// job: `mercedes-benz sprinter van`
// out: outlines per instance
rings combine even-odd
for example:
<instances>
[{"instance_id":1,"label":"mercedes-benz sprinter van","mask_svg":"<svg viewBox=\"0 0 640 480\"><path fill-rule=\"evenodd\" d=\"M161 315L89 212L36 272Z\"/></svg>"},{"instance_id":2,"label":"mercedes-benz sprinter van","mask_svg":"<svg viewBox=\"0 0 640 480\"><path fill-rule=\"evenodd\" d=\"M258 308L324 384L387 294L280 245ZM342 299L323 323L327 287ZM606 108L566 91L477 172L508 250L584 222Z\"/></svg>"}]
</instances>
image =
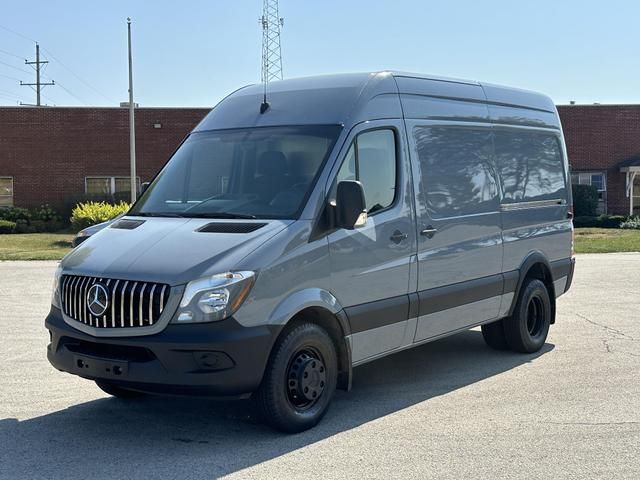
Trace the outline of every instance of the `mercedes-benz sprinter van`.
<instances>
[{"instance_id":1,"label":"mercedes-benz sprinter van","mask_svg":"<svg viewBox=\"0 0 640 480\"><path fill-rule=\"evenodd\" d=\"M147 392L254 397L266 423L292 433L314 426L326 412L336 388L350 389L354 366L480 325L488 346L528 353L540 350L555 319L556 298L568 290L573 273L571 202L567 159L558 113L548 96L475 82L401 73L384 72L293 79L271 83L265 100L262 85L243 87L220 102L181 145L127 214L93 236L65 256L56 274L51 310L45 321L51 337L47 356L55 368L95 381L106 393L127 399Z\"/></svg>"}]
</instances>

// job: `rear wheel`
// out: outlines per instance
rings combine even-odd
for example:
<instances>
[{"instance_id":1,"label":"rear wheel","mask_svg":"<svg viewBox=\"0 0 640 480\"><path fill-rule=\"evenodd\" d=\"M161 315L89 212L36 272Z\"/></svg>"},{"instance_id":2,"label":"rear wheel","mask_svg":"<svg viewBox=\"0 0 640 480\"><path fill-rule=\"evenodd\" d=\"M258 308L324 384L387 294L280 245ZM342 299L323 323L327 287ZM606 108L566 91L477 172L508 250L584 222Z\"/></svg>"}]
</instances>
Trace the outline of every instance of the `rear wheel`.
<instances>
[{"instance_id":1,"label":"rear wheel","mask_svg":"<svg viewBox=\"0 0 640 480\"><path fill-rule=\"evenodd\" d=\"M486 344L490 347L497 350L508 350L509 346L507 343L504 331L503 320L500 320L492 323L481 325L482 334Z\"/></svg>"},{"instance_id":2,"label":"rear wheel","mask_svg":"<svg viewBox=\"0 0 640 480\"><path fill-rule=\"evenodd\" d=\"M545 343L548 333L551 320L551 303L548 290L543 282L537 279L529 279L522 285L521 292L511 317L504 320L504 330L506 341L511 349L518 352L531 353L539 351Z\"/></svg>"},{"instance_id":3,"label":"rear wheel","mask_svg":"<svg viewBox=\"0 0 640 480\"><path fill-rule=\"evenodd\" d=\"M319 326L311 323L304 323L295 327L278 340L274 348L261 385L255 397L263 420L271 426L284 432L293 433L304 431L316 425L326 413L336 388L337 376L337 358L335 346L327 332Z\"/></svg>"},{"instance_id":4,"label":"rear wheel","mask_svg":"<svg viewBox=\"0 0 640 480\"><path fill-rule=\"evenodd\" d=\"M145 395L144 393L126 389L116 385L110 382L102 380L96 380L95 383L101 390L110 395L122 399L131 399L138 398Z\"/></svg>"}]
</instances>

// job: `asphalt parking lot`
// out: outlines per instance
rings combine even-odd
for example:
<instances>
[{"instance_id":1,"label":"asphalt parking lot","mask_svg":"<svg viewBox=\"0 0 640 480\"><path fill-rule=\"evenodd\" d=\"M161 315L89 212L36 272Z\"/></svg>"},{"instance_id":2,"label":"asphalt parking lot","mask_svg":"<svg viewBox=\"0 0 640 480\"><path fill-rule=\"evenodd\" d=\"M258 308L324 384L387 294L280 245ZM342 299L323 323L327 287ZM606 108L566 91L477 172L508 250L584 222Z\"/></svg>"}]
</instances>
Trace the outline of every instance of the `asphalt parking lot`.
<instances>
[{"instance_id":1,"label":"asphalt parking lot","mask_svg":"<svg viewBox=\"0 0 640 480\"><path fill-rule=\"evenodd\" d=\"M153 397L129 403L108 397L90 382L54 370L46 361L47 334L43 327L55 262L0 262L0 478L161 478L200 479L227 476L241 478L573 478L640 478L640 254L579 255L573 289L559 300L557 320L541 353L529 355L496 352L485 347L479 331L470 331L357 368L352 392L340 392L326 418L316 429L290 437L276 433L252 419L247 403Z\"/></svg>"}]
</instances>

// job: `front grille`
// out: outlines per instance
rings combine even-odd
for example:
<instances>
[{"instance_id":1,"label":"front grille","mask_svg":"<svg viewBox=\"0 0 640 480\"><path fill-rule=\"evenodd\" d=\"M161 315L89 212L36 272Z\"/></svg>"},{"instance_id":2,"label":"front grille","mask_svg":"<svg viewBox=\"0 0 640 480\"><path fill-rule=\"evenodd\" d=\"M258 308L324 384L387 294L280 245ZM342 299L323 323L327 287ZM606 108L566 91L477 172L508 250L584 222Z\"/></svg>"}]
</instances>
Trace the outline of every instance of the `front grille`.
<instances>
[{"instance_id":1,"label":"front grille","mask_svg":"<svg viewBox=\"0 0 640 480\"><path fill-rule=\"evenodd\" d=\"M69 317L78 322L97 328L126 328L150 326L156 323L166 306L169 297L170 286L163 284L82 276L63 275L61 281L61 290L62 310ZM97 284L103 285L107 295L106 308L100 315L95 315L89 308L88 295L91 288Z\"/></svg>"}]
</instances>

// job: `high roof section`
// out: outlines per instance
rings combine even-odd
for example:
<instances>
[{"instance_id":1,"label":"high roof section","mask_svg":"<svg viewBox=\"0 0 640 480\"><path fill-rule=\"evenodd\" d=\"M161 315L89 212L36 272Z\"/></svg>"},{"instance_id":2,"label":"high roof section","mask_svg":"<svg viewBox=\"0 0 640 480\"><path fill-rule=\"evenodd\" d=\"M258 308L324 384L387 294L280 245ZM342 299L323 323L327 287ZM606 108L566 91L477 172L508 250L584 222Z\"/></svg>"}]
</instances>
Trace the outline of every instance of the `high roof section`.
<instances>
[{"instance_id":1,"label":"high roof section","mask_svg":"<svg viewBox=\"0 0 640 480\"><path fill-rule=\"evenodd\" d=\"M402 117L402 108L398 99L398 93L405 94L408 99L417 96L439 100L445 99L461 100L468 104L488 101L495 114L489 114L484 106L477 113L482 120L495 116L495 122L512 121L523 116L515 110L527 109L534 118L533 124L547 126L555 115L555 107L548 97L527 91L464 80L401 72L375 72L370 73L340 74L291 79L269 83L267 93L268 109L264 114L260 111L264 93L262 84L248 86L238 90L222 100L196 129L200 130L275 125L310 124L347 124L369 119L398 118ZM417 114L423 107L409 115L415 118L427 118Z\"/></svg>"}]
</instances>

